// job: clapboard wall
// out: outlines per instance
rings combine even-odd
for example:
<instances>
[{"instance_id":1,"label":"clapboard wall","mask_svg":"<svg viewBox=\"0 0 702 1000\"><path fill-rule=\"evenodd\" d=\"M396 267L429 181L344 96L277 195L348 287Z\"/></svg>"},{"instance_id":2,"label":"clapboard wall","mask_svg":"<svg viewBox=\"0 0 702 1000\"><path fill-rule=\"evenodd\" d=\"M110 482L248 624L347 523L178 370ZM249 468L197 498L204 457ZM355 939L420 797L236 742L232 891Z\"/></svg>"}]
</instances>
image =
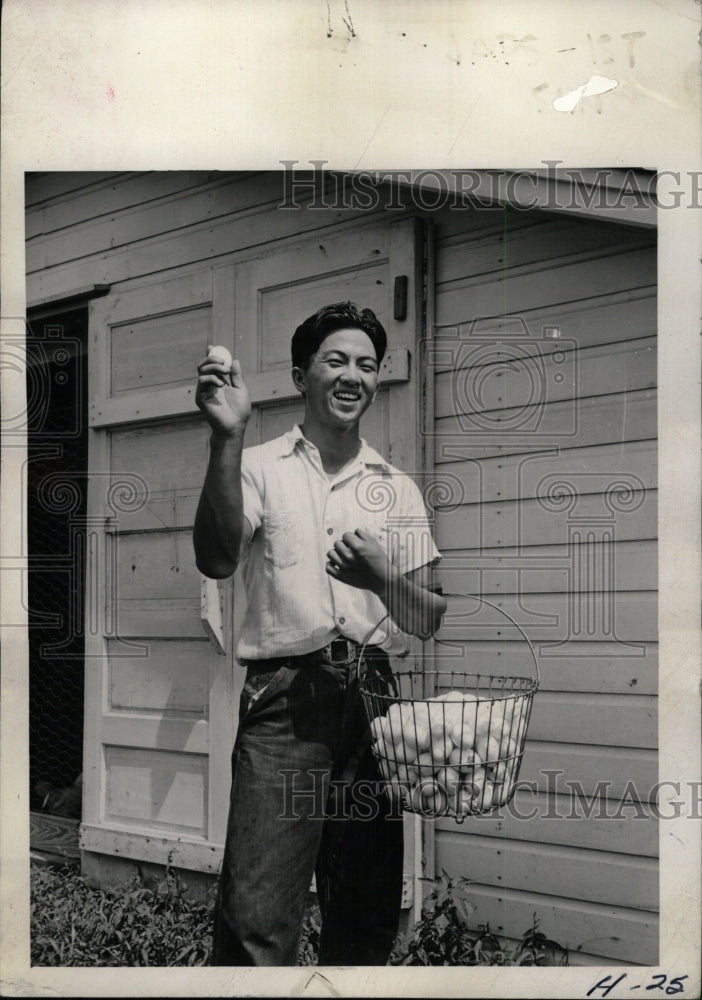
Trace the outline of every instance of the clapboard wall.
<instances>
[{"instance_id":1,"label":"clapboard wall","mask_svg":"<svg viewBox=\"0 0 702 1000\"><path fill-rule=\"evenodd\" d=\"M436 228L435 369L433 438L437 535L449 608L439 638L453 643L436 645L437 666L504 675L533 671L526 643L506 619L461 594L481 594L523 624L538 651L542 686L534 702L521 778L530 784L517 794L514 811L455 824L446 820L436 823L435 867L472 878L481 918L509 937L519 937L537 913L544 932L571 948L571 962L656 962L658 950L657 824L650 803L657 777L656 446L656 237L640 230L595 221L510 211L444 214Z\"/></svg>"},{"instance_id":2,"label":"clapboard wall","mask_svg":"<svg viewBox=\"0 0 702 1000\"><path fill-rule=\"evenodd\" d=\"M506 812L458 825L440 820L433 831L433 867L473 879L478 919L510 938L518 937L537 914L544 932L571 948L571 962L655 962L657 955L657 831L649 800L656 778L656 561L655 244L647 231L534 211L463 207L423 213L434 230L433 371L426 445L442 487L434 492L437 543L444 554L444 583L450 605L446 622L434 650L439 666L503 674L530 669L523 641L497 613L475 616L475 602L461 595L480 593L522 622L538 649L542 681L530 725L522 778L536 783L515 799L522 813L538 810L528 822ZM222 259L237 261L305 234L342 232L382 215L382 198L368 211L337 206L315 210L279 211L282 189L279 175L164 173L30 175L27 186L27 302L42 303L103 282L116 291ZM153 474L195 499L207 440L201 424L185 420L179 445L165 423L152 429L165 442ZM153 689L149 709L161 733L183 710L202 723L201 751L208 752L208 700L201 680L188 672L186 656L181 672L184 703L161 704L168 690ZM127 661L120 709L143 714L144 706L133 701L141 670ZM584 796L602 795L579 808L565 782L580 781ZM142 430L126 428L119 439L143 440L145 468L152 452ZM208 780L228 785L227 761L224 754ZM137 545L122 554L133 571L144 563ZM498 340L505 343L503 363L491 363L489 352ZM198 584L192 564L177 587ZM177 561L188 564L186 538Z\"/></svg>"}]
</instances>

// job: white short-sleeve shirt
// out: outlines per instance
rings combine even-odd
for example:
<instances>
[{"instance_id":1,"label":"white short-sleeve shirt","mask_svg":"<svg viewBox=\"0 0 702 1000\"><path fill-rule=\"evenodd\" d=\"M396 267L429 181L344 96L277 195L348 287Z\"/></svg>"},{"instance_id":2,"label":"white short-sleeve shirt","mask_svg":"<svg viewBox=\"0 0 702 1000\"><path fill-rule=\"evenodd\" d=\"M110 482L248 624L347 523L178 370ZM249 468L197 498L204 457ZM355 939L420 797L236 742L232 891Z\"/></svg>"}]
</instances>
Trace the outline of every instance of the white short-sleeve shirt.
<instances>
[{"instance_id":1,"label":"white short-sleeve shirt","mask_svg":"<svg viewBox=\"0 0 702 1000\"><path fill-rule=\"evenodd\" d=\"M371 532L403 574L439 560L422 497L412 479L388 463L363 440L357 458L331 480L324 471L318 449L305 438L298 424L289 432L259 446L244 449L242 460L242 484L245 516L252 530L252 539L242 555L242 570L247 596L247 608L237 650L240 661L308 653L341 636L360 642L369 641L398 656L408 651L407 637L388 619L376 628L388 611L377 595L336 580L326 573L327 552L344 533L361 528Z\"/></svg>"}]
</instances>

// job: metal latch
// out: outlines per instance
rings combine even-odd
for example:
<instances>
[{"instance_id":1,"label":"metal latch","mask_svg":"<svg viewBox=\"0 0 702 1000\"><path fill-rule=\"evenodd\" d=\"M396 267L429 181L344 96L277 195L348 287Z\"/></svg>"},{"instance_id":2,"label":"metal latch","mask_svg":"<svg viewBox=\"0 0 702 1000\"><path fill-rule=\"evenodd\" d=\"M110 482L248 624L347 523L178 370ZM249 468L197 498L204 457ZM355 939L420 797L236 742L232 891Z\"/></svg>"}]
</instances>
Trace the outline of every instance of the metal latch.
<instances>
[{"instance_id":1,"label":"metal latch","mask_svg":"<svg viewBox=\"0 0 702 1000\"><path fill-rule=\"evenodd\" d=\"M406 382L410 380L410 352L408 348L403 346L396 346L388 349L381 364L379 372L379 380L381 384L402 382Z\"/></svg>"}]
</instances>

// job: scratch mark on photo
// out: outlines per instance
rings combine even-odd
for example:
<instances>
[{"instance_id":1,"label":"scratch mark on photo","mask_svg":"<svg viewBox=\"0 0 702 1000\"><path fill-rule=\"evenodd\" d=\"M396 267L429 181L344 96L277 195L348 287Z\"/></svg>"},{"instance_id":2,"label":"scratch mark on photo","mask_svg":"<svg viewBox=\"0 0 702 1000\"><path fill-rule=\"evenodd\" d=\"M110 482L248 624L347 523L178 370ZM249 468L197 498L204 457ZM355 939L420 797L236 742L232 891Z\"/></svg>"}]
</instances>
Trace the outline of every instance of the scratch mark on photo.
<instances>
[{"instance_id":1,"label":"scratch mark on photo","mask_svg":"<svg viewBox=\"0 0 702 1000\"><path fill-rule=\"evenodd\" d=\"M354 165L354 169L358 166L376 135L379 129L386 117L392 105L388 104L367 143L358 159Z\"/></svg>"},{"instance_id":2,"label":"scratch mark on photo","mask_svg":"<svg viewBox=\"0 0 702 1000\"><path fill-rule=\"evenodd\" d=\"M449 149L449 153L451 153L464 130L476 107L481 98L482 94L479 94L473 103L466 116Z\"/></svg>"}]
</instances>

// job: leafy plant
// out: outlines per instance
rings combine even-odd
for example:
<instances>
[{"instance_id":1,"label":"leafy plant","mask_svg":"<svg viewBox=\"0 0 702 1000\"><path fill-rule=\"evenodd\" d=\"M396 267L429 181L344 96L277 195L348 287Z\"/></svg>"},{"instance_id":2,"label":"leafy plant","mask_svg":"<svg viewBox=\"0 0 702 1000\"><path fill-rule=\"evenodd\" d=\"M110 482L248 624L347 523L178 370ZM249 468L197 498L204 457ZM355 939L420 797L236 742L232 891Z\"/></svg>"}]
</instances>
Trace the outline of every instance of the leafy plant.
<instances>
[{"instance_id":1,"label":"leafy plant","mask_svg":"<svg viewBox=\"0 0 702 1000\"><path fill-rule=\"evenodd\" d=\"M538 931L538 920L534 914L532 927L523 935L515 964L522 965L551 966L564 966L568 964L568 953L566 949L556 942L549 939L542 933Z\"/></svg>"},{"instance_id":2,"label":"leafy plant","mask_svg":"<svg viewBox=\"0 0 702 1000\"><path fill-rule=\"evenodd\" d=\"M93 889L77 871L32 866L30 883L31 959L35 966L204 966L210 962L214 885L205 903L188 898L183 884L169 862L162 880L148 880L141 874L121 886ZM537 918L512 950L483 924L472 930L469 924L477 908L469 897L469 880L462 877L451 878L444 872L425 902L421 918L408 933L397 937L388 965L568 965L568 951L539 932ZM321 925L320 910L315 898L311 896L302 926L296 965L317 965Z\"/></svg>"},{"instance_id":3,"label":"leafy plant","mask_svg":"<svg viewBox=\"0 0 702 1000\"><path fill-rule=\"evenodd\" d=\"M297 955L297 965L317 965L320 940L321 924L321 914L319 906L311 896L303 921Z\"/></svg>"},{"instance_id":4,"label":"leafy plant","mask_svg":"<svg viewBox=\"0 0 702 1000\"><path fill-rule=\"evenodd\" d=\"M201 902L188 898L177 874L169 865L162 880L151 886L143 876L136 876L121 886L94 890L78 872L32 866L30 885L31 959L33 966L198 966L207 964L211 949L211 928L213 899Z\"/></svg>"},{"instance_id":5,"label":"leafy plant","mask_svg":"<svg viewBox=\"0 0 702 1000\"><path fill-rule=\"evenodd\" d=\"M92 888L76 870L70 868L56 869L32 865L30 881L31 962L36 966L130 966L202 966L210 963L215 886L205 903L187 898L185 887L168 860L162 880L148 880L141 873L123 885L104 889ZM315 898L311 895L301 930L297 965L316 965L321 931L321 914Z\"/></svg>"},{"instance_id":6,"label":"leafy plant","mask_svg":"<svg viewBox=\"0 0 702 1000\"><path fill-rule=\"evenodd\" d=\"M535 916L532 927L524 934L519 944L511 950L507 941L501 942L486 924L471 929L470 919L477 909L469 897L469 880L463 877L452 878L444 871L423 905L421 918L407 934L396 939L388 964L393 965L457 966L468 965L567 965L568 952L555 942L551 941L538 931L538 922Z\"/></svg>"}]
</instances>

